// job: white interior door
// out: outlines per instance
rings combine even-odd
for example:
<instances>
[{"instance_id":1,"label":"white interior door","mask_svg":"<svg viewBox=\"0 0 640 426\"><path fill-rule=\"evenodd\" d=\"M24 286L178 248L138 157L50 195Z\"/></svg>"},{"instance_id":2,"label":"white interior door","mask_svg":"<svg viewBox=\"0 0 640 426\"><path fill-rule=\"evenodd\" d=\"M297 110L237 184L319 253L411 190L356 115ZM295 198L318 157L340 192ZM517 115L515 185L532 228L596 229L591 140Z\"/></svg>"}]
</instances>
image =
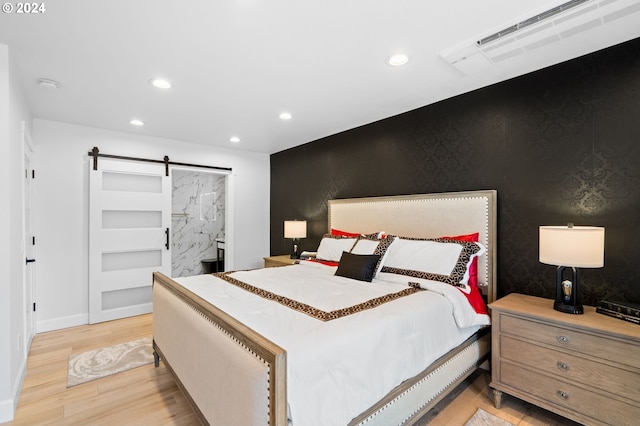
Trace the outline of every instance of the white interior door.
<instances>
[{"instance_id":1,"label":"white interior door","mask_svg":"<svg viewBox=\"0 0 640 426\"><path fill-rule=\"evenodd\" d=\"M171 264L170 224L171 220L171 180L165 174L165 165L132 161L98 158L98 170L93 170L93 161L90 162L89 263L89 322L94 323L152 312L152 295L151 291L152 273L157 270L170 276Z\"/></svg>"}]
</instances>

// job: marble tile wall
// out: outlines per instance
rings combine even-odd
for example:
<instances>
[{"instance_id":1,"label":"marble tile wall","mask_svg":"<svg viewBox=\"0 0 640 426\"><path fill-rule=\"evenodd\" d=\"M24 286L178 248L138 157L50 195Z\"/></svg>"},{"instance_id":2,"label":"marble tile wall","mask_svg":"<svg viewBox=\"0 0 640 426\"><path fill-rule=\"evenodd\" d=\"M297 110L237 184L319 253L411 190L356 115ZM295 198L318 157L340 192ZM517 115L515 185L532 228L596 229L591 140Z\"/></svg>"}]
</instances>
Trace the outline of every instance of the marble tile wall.
<instances>
[{"instance_id":1,"label":"marble tile wall","mask_svg":"<svg viewBox=\"0 0 640 426\"><path fill-rule=\"evenodd\" d=\"M202 259L214 259L216 255L216 239L225 238L225 175L204 172L180 170L173 170L172 182L172 277L179 277L203 274Z\"/></svg>"}]
</instances>

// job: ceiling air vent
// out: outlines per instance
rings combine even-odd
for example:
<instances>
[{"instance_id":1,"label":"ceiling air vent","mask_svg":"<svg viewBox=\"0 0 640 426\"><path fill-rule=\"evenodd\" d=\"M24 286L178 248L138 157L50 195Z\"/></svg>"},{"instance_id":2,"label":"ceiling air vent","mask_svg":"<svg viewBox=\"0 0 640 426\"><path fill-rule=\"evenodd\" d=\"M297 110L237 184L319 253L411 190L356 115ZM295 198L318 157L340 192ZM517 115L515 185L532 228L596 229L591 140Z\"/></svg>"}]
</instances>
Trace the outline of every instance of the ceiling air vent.
<instances>
[{"instance_id":1,"label":"ceiling air vent","mask_svg":"<svg viewBox=\"0 0 640 426\"><path fill-rule=\"evenodd\" d=\"M466 75L478 72L490 66L581 33L612 22L618 19L640 11L640 0L573 0L506 27L502 30L445 52L441 54L442 58Z\"/></svg>"},{"instance_id":2,"label":"ceiling air vent","mask_svg":"<svg viewBox=\"0 0 640 426\"><path fill-rule=\"evenodd\" d=\"M496 40L507 36L519 30L521 30L535 24L569 10L584 3L591 1L589 0L574 0L543 12L528 19L504 29L498 32L483 38L475 43L480 46L481 46Z\"/></svg>"}]
</instances>

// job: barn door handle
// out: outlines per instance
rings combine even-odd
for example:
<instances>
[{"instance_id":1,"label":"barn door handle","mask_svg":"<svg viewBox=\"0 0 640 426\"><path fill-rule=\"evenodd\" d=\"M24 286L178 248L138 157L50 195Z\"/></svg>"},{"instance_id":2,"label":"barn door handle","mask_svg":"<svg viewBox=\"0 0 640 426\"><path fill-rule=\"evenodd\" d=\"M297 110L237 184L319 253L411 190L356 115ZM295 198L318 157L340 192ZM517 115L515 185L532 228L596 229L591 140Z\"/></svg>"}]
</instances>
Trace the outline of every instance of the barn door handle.
<instances>
[{"instance_id":1,"label":"barn door handle","mask_svg":"<svg viewBox=\"0 0 640 426\"><path fill-rule=\"evenodd\" d=\"M166 228L165 232L166 236L166 242L165 246L168 251L169 249L170 240L169 233L169 228Z\"/></svg>"}]
</instances>

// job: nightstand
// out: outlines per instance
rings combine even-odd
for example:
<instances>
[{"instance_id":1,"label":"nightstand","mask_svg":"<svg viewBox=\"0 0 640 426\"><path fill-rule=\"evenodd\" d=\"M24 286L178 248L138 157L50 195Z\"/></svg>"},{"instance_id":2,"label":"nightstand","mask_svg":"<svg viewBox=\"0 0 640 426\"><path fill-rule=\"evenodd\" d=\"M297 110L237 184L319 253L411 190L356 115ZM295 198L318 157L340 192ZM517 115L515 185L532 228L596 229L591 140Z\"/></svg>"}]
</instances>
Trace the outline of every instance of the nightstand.
<instances>
[{"instance_id":1,"label":"nightstand","mask_svg":"<svg viewBox=\"0 0 640 426\"><path fill-rule=\"evenodd\" d=\"M289 255L280 255L276 256L264 257L264 268L273 267L291 265L299 263L301 259L291 259Z\"/></svg>"},{"instance_id":2,"label":"nightstand","mask_svg":"<svg viewBox=\"0 0 640 426\"><path fill-rule=\"evenodd\" d=\"M553 300L518 294L511 294L489 305L492 311L492 380L490 385L494 390L494 401L496 408L500 408L502 392L506 393L581 423L604 425L627 425L636 424L640 418L640 326L596 313L594 307L585 306L583 315L575 315L558 312L553 309Z\"/></svg>"}]
</instances>

